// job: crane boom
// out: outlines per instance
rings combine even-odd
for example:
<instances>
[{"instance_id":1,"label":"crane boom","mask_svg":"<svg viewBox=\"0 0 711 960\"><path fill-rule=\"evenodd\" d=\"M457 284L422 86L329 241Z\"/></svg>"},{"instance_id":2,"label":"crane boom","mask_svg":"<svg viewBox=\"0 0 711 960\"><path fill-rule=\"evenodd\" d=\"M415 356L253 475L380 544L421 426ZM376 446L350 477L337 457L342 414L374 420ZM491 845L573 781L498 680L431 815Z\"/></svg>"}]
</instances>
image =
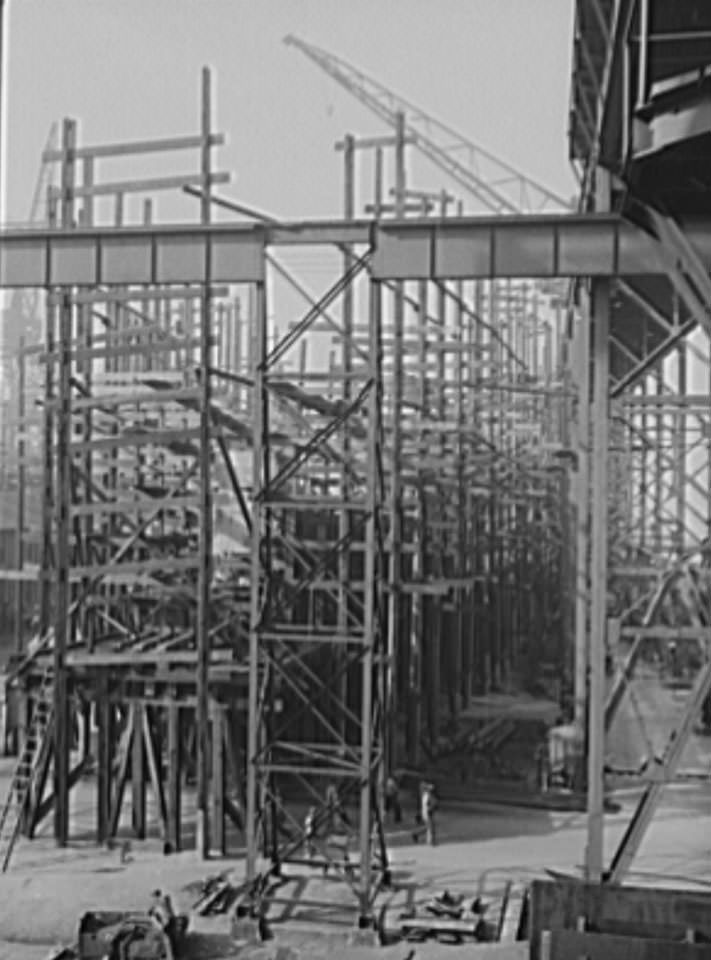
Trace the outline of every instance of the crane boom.
<instances>
[{"instance_id":1,"label":"crane boom","mask_svg":"<svg viewBox=\"0 0 711 960\"><path fill-rule=\"evenodd\" d=\"M498 214L536 213L569 209L569 204L557 195L403 98L343 60L291 34L284 38L284 44L296 47L338 83L390 126L395 126L398 113L404 113L406 134L420 151L484 206L486 210Z\"/></svg>"}]
</instances>

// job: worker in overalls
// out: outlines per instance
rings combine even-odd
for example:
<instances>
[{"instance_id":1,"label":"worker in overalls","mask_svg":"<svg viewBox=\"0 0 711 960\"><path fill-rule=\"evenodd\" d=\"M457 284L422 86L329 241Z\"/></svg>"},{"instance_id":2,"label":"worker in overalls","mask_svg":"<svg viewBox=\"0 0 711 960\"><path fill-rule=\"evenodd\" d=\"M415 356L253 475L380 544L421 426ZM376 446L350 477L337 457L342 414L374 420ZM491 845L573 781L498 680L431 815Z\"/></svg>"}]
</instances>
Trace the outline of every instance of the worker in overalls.
<instances>
[{"instance_id":1,"label":"worker in overalls","mask_svg":"<svg viewBox=\"0 0 711 960\"><path fill-rule=\"evenodd\" d=\"M425 831L427 843L432 846L436 845L436 828L435 817L437 806L434 784L430 782L424 782L421 793L421 816Z\"/></svg>"},{"instance_id":2,"label":"worker in overalls","mask_svg":"<svg viewBox=\"0 0 711 960\"><path fill-rule=\"evenodd\" d=\"M316 806L310 806L304 820L304 845L308 859L313 859L316 855L316 847L315 843L316 829Z\"/></svg>"}]
</instances>

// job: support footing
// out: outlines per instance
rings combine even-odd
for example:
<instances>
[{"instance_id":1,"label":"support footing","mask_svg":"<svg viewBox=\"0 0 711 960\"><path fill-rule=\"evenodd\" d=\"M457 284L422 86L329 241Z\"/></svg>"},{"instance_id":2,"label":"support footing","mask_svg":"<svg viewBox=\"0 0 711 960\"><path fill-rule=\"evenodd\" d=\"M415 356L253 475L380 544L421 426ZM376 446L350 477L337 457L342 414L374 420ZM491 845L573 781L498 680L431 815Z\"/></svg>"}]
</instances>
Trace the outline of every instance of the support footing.
<instances>
[{"instance_id":1,"label":"support footing","mask_svg":"<svg viewBox=\"0 0 711 960\"><path fill-rule=\"evenodd\" d=\"M263 936L262 921L258 918L247 916L239 916L235 915L232 919L230 935L233 939L241 941L251 945L260 944L263 940Z\"/></svg>"},{"instance_id":2,"label":"support footing","mask_svg":"<svg viewBox=\"0 0 711 960\"><path fill-rule=\"evenodd\" d=\"M359 917L357 924L350 932L348 936L348 946L378 947L379 939L374 919L371 915L367 917Z\"/></svg>"}]
</instances>

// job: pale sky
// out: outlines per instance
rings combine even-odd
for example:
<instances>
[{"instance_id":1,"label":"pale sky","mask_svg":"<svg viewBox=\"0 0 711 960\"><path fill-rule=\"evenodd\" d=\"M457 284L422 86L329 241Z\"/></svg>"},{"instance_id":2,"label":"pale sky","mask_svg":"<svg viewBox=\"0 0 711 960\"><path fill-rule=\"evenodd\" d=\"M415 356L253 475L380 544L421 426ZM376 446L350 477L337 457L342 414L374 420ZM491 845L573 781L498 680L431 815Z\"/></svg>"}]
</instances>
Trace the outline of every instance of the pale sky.
<instances>
[{"instance_id":1,"label":"pale sky","mask_svg":"<svg viewBox=\"0 0 711 960\"><path fill-rule=\"evenodd\" d=\"M52 121L71 115L80 122L79 141L84 144L188 134L198 131L200 68L211 66L216 88L215 126L229 137L229 145L218 152L218 167L233 171L233 182L218 191L287 219L341 214L341 166L332 145L346 132L364 135L386 132L383 124L297 51L281 43L289 32L338 55L563 196L572 197L576 191L568 163L566 137L572 39L572 4L567 0L6 0L8 68L6 74L7 136L6 221L26 220L39 168L40 153ZM167 174L196 168L188 153L164 169ZM104 179L142 174L124 167L101 169ZM188 219L198 214L188 200L171 218ZM436 174L415 186L438 189L445 184Z\"/></svg>"}]
</instances>

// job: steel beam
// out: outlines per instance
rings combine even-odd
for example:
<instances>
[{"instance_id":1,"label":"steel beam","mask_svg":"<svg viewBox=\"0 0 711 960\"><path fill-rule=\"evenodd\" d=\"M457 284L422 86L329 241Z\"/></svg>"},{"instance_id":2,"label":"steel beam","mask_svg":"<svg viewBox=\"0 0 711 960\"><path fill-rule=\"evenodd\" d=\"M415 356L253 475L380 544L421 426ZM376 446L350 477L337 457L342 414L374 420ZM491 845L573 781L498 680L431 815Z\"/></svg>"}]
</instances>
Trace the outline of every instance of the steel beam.
<instances>
[{"instance_id":1,"label":"steel beam","mask_svg":"<svg viewBox=\"0 0 711 960\"><path fill-rule=\"evenodd\" d=\"M211 303L208 284L214 252L209 244L204 248L204 278L206 282L200 304L199 408L199 519L198 556L197 611L195 638L197 654L196 766L197 770L197 793L196 826L198 855L206 857L210 854L209 805L210 725L208 698L208 672L210 653L210 601L212 570L212 518L211 465L212 455L211 432ZM201 206L201 221L203 226L208 226L210 218L210 149L211 93L209 69L205 68L202 73L201 110L202 143L201 150L202 195Z\"/></svg>"},{"instance_id":2,"label":"steel beam","mask_svg":"<svg viewBox=\"0 0 711 960\"><path fill-rule=\"evenodd\" d=\"M672 731L660 763L655 766L652 776L642 796L612 859L608 879L610 883L621 883L627 873L642 842L656 810L665 784L673 780L685 748L693 729L693 724L701 709L703 703L711 690L711 662L707 662L698 673L681 718L676 729Z\"/></svg>"},{"instance_id":3,"label":"steel beam","mask_svg":"<svg viewBox=\"0 0 711 960\"><path fill-rule=\"evenodd\" d=\"M613 214L484 218L456 218L446 221L419 219L379 222L369 220L292 222L251 225L214 224L197 226L81 227L71 230L29 230L0 232L0 283L3 287L104 286L260 282L264 276L264 248L282 245L374 245L372 275L379 280L448 280L485 278L665 275L667 268L658 239ZM696 262L711 266L711 231L702 219L689 224L687 249L694 249Z\"/></svg>"},{"instance_id":4,"label":"steel beam","mask_svg":"<svg viewBox=\"0 0 711 960\"><path fill-rule=\"evenodd\" d=\"M591 537L590 617L588 733L587 743L588 765L587 799L588 817L586 871L588 882L600 882L603 871L604 757L605 749L604 707L607 609L608 485L609 431L609 354L610 288L609 281L598 279L592 281L592 319L594 326L594 356L592 480ZM609 201L609 176L598 169L596 191L598 203L608 206Z\"/></svg>"}]
</instances>

